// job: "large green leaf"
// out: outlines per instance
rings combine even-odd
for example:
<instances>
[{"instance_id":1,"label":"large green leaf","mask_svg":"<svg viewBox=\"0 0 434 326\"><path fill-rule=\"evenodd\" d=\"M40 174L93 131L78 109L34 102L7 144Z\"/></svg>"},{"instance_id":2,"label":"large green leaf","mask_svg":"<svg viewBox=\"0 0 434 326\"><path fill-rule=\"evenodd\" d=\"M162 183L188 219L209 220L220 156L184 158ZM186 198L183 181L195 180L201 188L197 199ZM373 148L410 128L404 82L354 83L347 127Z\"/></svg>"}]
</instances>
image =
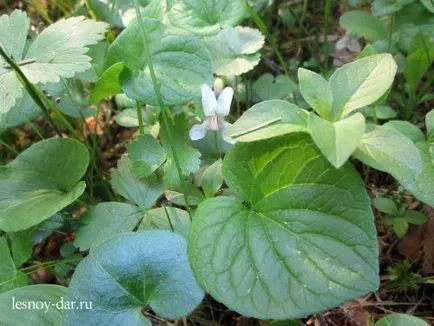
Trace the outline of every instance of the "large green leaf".
<instances>
[{"instance_id":1,"label":"large green leaf","mask_svg":"<svg viewBox=\"0 0 434 326\"><path fill-rule=\"evenodd\" d=\"M144 50L145 35L142 34L138 21L134 21L118 36L109 49L106 60L106 68L122 61L129 70L121 74L120 80L126 94L131 98L147 104L159 105L155 94L149 69L149 60L152 60L157 80L158 80L163 101L166 105L175 105L184 103L200 96L200 88L203 83L212 84L212 66L210 53L201 40L185 31L180 30L153 19L143 18L143 23L148 37L146 41L149 48L151 58L146 57Z\"/></svg>"},{"instance_id":2,"label":"large green leaf","mask_svg":"<svg viewBox=\"0 0 434 326\"><path fill-rule=\"evenodd\" d=\"M312 71L306 69L300 68L298 71L298 75L301 93L303 97L306 101L320 116L327 119L330 115L333 102L333 98L332 91L328 82L320 75Z\"/></svg>"},{"instance_id":3,"label":"large green leaf","mask_svg":"<svg viewBox=\"0 0 434 326\"><path fill-rule=\"evenodd\" d=\"M212 56L213 66L213 70L217 75L226 76L238 76L251 70L260 62L260 55L258 51L261 49L264 43L264 37L258 30L247 27L238 26L233 28L226 28L214 36L205 37L204 40Z\"/></svg>"},{"instance_id":4,"label":"large green leaf","mask_svg":"<svg viewBox=\"0 0 434 326\"><path fill-rule=\"evenodd\" d=\"M189 235L189 258L198 281L215 299L241 314L262 319L287 319L296 318L331 308L347 300L378 288L378 252L375 227L369 200L362 181L353 167L349 163L340 169L333 168L320 153L307 134L298 133L263 141L248 143L238 143L228 152L223 165L224 178L230 190L246 202L230 197L219 197L205 200L197 209Z\"/></svg>"},{"instance_id":5,"label":"large green leaf","mask_svg":"<svg viewBox=\"0 0 434 326\"><path fill-rule=\"evenodd\" d=\"M44 285L32 285L19 288L0 294L0 306L1 324L5 326L32 325L57 326L63 325L63 318L62 316L66 301L63 301L62 307L62 299L66 296L68 289L62 286L42 284ZM15 308L11 307L13 303ZM37 301L38 305L36 306Z\"/></svg>"},{"instance_id":6,"label":"large green leaf","mask_svg":"<svg viewBox=\"0 0 434 326\"><path fill-rule=\"evenodd\" d=\"M365 131L365 117L360 113L354 114L346 118L333 123L323 119L312 113L309 115L308 125L309 131L314 141L323 154L333 166L337 168L341 167L349 158L359 145Z\"/></svg>"},{"instance_id":7,"label":"large green leaf","mask_svg":"<svg viewBox=\"0 0 434 326\"><path fill-rule=\"evenodd\" d=\"M95 208L92 209L82 218L84 225L79 228L76 234L74 245L82 250L86 250L99 243L113 236L118 234L132 231L137 225L143 216L143 211L138 207L126 203L112 202L99 203Z\"/></svg>"},{"instance_id":8,"label":"large green leaf","mask_svg":"<svg viewBox=\"0 0 434 326\"><path fill-rule=\"evenodd\" d=\"M39 223L73 202L83 193L86 184L80 181L86 170L89 162L89 157L86 147L77 141L69 139L48 139L35 144L23 152L13 161L0 170L0 228L8 232L23 230Z\"/></svg>"},{"instance_id":9,"label":"large green leaf","mask_svg":"<svg viewBox=\"0 0 434 326\"><path fill-rule=\"evenodd\" d=\"M167 231L151 231L145 232L123 234L112 238L91 249L90 253L78 266L70 284L70 294L68 300L75 301L92 301L92 310L68 310L65 314L65 321L71 325L151 325L150 321L142 314L142 309L149 307L158 315L168 319L178 319L190 313L201 301L204 295L203 291L197 284L191 272L186 253L186 242L180 235Z\"/></svg>"},{"instance_id":10,"label":"large green leaf","mask_svg":"<svg viewBox=\"0 0 434 326\"><path fill-rule=\"evenodd\" d=\"M139 177L134 171L132 162L127 156L123 156L118 162L117 170L116 168L111 171L111 178L110 183L115 191L124 198L134 203L143 209L147 209L152 206L157 199L161 196L164 190L162 179L159 174L154 174L146 178Z\"/></svg>"},{"instance_id":11,"label":"large green leaf","mask_svg":"<svg viewBox=\"0 0 434 326\"><path fill-rule=\"evenodd\" d=\"M168 16L172 24L191 31L200 35L210 35L218 33L223 28L229 26L235 26L241 22L246 12L246 6L243 0L181 0L176 2L169 12Z\"/></svg>"},{"instance_id":12,"label":"large green leaf","mask_svg":"<svg viewBox=\"0 0 434 326\"><path fill-rule=\"evenodd\" d=\"M5 292L14 288L22 286L27 285L27 275L17 270L16 266L12 258L9 248L7 240L5 237L0 237L0 258L1 256L0 265L0 293Z\"/></svg>"},{"instance_id":13,"label":"large green leaf","mask_svg":"<svg viewBox=\"0 0 434 326\"><path fill-rule=\"evenodd\" d=\"M247 142L270 138L293 132L307 131L307 124L308 112L291 103L281 100L271 100L258 103L245 112L228 130L228 136L234 140Z\"/></svg>"},{"instance_id":14,"label":"large green leaf","mask_svg":"<svg viewBox=\"0 0 434 326\"><path fill-rule=\"evenodd\" d=\"M333 101L332 112L335 117L343 117L355 110L371 104L377 100L391 87L397 68L397 66L393 58L390 54L379 54L362 58L339 68L334 72L329 81L333 96Z\"/></svg>"},{"instance_id":15,"label":"large green leaf","mask_svg":"<svg viewBox=\"0 0 434 326\"><path fill-rule=\"evenodd\" d=\"M340 17L340 26L346 30L348 34L365 37L368 41L374 41L383 40L387 38L387 33L385 28L383 22L371 14L367 12L361 11L348 11Z\"/></svg>"}]
</instances>

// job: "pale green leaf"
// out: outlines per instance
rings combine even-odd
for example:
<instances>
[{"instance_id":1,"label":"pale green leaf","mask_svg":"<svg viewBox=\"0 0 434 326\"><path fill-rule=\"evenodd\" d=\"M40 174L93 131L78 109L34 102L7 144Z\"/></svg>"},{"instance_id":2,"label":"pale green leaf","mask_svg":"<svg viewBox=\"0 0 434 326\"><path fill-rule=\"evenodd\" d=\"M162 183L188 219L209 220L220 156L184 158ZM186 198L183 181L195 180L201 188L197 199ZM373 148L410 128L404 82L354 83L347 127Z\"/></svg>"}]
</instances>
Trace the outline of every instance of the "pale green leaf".
<instances>
[{"instance_id":1,"label":"pale green leaf","mask_svg":"<svg viewBox=\"0 0 434 326\"><path fill-rule=\"evenodd\" d=\"M126 203L112 202L103 202L93 208L81 219L84 224L80 227L76 233L76 238L74 242L75 246L80 248L81 251L87 250L97 244L113 236L118 234L132 231L136 227L143 215L143 211L138 207Z\"/></svg>"},{"instance_id":2,"label":"pale green leaf","mask_svg":"<svg viewBox=\"0 0 434 326\"><path fill-rule=\"evenodd\" d=\"M128 151L129 159L131 160L134 172L140 177L147 177L150 175L162 165L166 159L166 152L156 140L150 135L143 135L140 136L130 144L126 145Z\"/></svg>"},{"instance_id":3,"label":"pale green leaf","mask_svg":"<svg viewBox=\"0 0 434 326\"><path fill-rule=\"evenodd\" d=\"M380 40L387 39L387 33L385 28L383 22L371 14L367 12L361 11L349 11L340 16L340 23L341 27L345 29L348 34L365 37L369 41L375 41Z\"/></svg>"},{"instance_id":4,"label":"pale green leaf","mask_svg":"<svg viewBox=\"0 0 434 326\"><path fill-rule=\"evenodd\" d=\"M291 103L281 100L271 100L258 103L245 112L228 130L228 137L238 141L253 141L270 138L293 132L307 131L307 124L308 112Z\"/></svg>"},{"instance_id":5,"label":"pale green leaf","mask_svg":"<svg viewBox=\"0 0 434 326\"><path fill-rule=\"evenodd\" d=\"M43 221L79 198L84 191L85 183L80 180L88 167L89 157L86 147L77 141L69 139L48 139L35 144L20 154L0 172L0 229L10 232L24 230Z\"/></svg>"},{"instance_id":6,"label":"pale green leaf","mask_svg":"<svg viewBox=\"0 0 434 326\"><path fill-rule=\"evenodd\" d=\"M2 116L8 113L13 106L19 103L19 99L22 98L24 92L25 92L22 85L18 79L13 71L9 71L11 72L6 72L0 75L0 113Z\"/></svg>"},{"instance_id":7,"label":"pale green leaf","mask_svg":"<svg viewBox=\"0 0 434 326\"><path fill-rule=\"evenodd\" d=\"M168 15L171 24L191 31L200 35L212 35L218 33L222 28L238 25L244 18L246 11L246 5L243 0L221 0L217 1L213 0L181 0L176 2L169 12Z\"/></svg>"},{"instance_id":8,"label":"pale green leaf","mask_svg":"<svg viewBox=\"0 0 434 326\"><path fill-rule=\"evenodd\" d=\"M139 231L156 229L172 231L179 234L185 238L187 237L191 222L191 220L187 211L175 207L167 206L155 208L150 210L145 213L143 219L138 228Z\"/></svg>"},{"instance_id":9,"label":"pale green leaf","mask_svg":"<svg viewBox=\"0 0 434 326\"><path fill-rule=\"evenodd\" d=\"M15 10L9 15L4 15L0 16L0 45L5 51L5 52L15 60L19 62L23 59L23 54L25 46L30 23L26 13L20 10ZM6 63L2 57L0 57L0 72L2 66L6 64Z\"/></svg>"},{"instance_id":10,"label":"pale green leaf","mask_svg":"<svg viewBox=\"0 0 434 326\"><path fill-rule=\"evenodd\" d=\"M247 27L238 26L233 28L227 28L219 32L217 35L204 38L205 43L210 51L213 63L213 70L217 75L228 76L235 76L240 75L249 71L255 67L259 63L260 57L259 51L262 47L264 43L264 37L258 30Z\"/></svg>"},{"instance_id":11,"label":"pale green leaf","mask_svg":"<svg viewBox=\"0 0 434 326\"><path fill-rule=\"evenodd\" d=\"M200 96L200 89L203 83L211 84L212 76L212 69L211 56L208 50L201 40L186 32L167 25L157 20L143 17L143 24L148 36L147 44L150 50L150 58L146 57L144 50L145 35L143 35L138 22L134 21L118 36L109 49L106 60L106 68L122 61L128 70L121 74L120 81L125 93L131 98L147 104L159 105L153 86L148 64L151 58L163 101L166 105L176 105L184 103Z\"/></svg>"},{"instance_id":12,"label":"pale green leaf","mask_svg":"<svg viewBox=\"0 0 434 326\"><path fill-rule=\"evenodd\" d=\"M2 325L7 326L30 325L58 326L63 324L64 320L62 316L64 310L60 309L65 306L66 300L63 305L60 302L67 296L68 288L56 285L41 284L39 285L32 285L19 288L0 294L0 312ZM36 302L43 302L49 304L48 309L45 304L43 309L35 309L35 307L29 306L32 302L36 304ZM26 303L27 309L18 303ZM15 309L12 309L12 301L15 305Z\"/></svg>"},{"instance_id":13,"label":"pale green leaf","mask_svg":"<svg viewBox=\"0 0 434 326\"><path fill-rule=\"evenodd\" d=\"M397 68L397 66L393 58L390 54L379 54L360 59L339 68L334 72L329 81L333 96L333 104L332 111L334 116L343 117L355 110L371 104L380 98L392 85Z\"/></svg>"},{"instance_id":14,"label":"pale green leaf","mask_svg":"<svg viewBox=\"0 0 434 326\"><path fill-rule=\"evenodd\" d=\"M117 169L111 169L111 178L110 183L113 187L114 191L126 199L134 203L143 209L147 209L152 206L157 199L161 196L164 190L162 179L160 175L154 174L146 178L141 178L135 174L131 160L127 156L123 156L118 162Z\"/></svg>"},{"instance_id":15,"label":"pale green leaf","mask_svg":"<svg viewBox=\"0 0 434 326\"><path fill-rule=\"evenodd\" d=\"M322 117L326 119L330 116L332 106L333 102L333 98L332 91L328 82L320 75L312 71L302 68L298 68L298 76L300 87L300 91L303 97L308 104Z\"/></svg>"},{"instance_id":16,"label":"pale green leaf","mask_svg":"<svg viewBox=\"0 0 434 326\"><path fill-rule=\"evenodd\" d=\"M92 248L89 254L78 266L70 283L68 301L92 301L92 310L80 309L68 310L63 314L68 325L151 325L150 321L143 315L142 310L146 307L150 307L154 313L166 319L174 320L185 316L194 310L198 304L202 301L204 294L202 290L197 284L191 272L187 256L186 241L180 236L174 233L166 231L150 231L146 232L129 233L116 236Z\"/></svg>"},{"instance_id":17,"label":"pale green leaf","mask_svg":"<svg viewBox=\"0 0 434 326\"><path fill-rule=\"evenodd\" d=\"M258 96L259 100L263 101L277 99L275 100L281 99L285 97L294 92L298 91L298 87L296 83L291 79L285 75L279 75L275 77L269 73L265 73L254 82L252 87L254 94Z\"/></svg>"},{"instance_id":18,"label":"pale green leaf","mask_svg":"<svg viewBox=\"0 0 434 326\"><path fill-rule=\"evenodd\" d=\"M309 116L308 125L309 131L315 143L323 154L333 166L337 168L341 167L349 158L359 145L365 131L365 117L360 113L353 114L351 116L333 123L323 119L312 113Z\"/></svg>"},{"instance_id":19,"label":"pale green leaf","mask_svg":"<svg viewBox=\"0 0 434 326\"><path fill-rule=\"evenodd\" d=\"M91 67L90 58L85 54L88 50L87 46L95 44L102 39L107 28L107 24L87 19L82 16L60 20L46 28L42 33L37 36L35 40L30 46L26 54L25 59L31 62L20 67L23 72L32 83L38 83L59 82L62 77L68 78L73 77L76 73L85 71Z\"/></svg>"},{"instance_id":20,"label":"pale green leaf","mask_svg":"<svg viewBox=\"0 0 434 326\"><path fill-rule=\"evenodd\" d=\"M189 255L193 270L199 282L211 296L242 315L265 319L285 319L298 318L334 307L350 299L376 289L378 285L378 251L376 234L370 203L362 181L353 167L348 164L339 170L332 167L320 153L308 135L298 133L252 143L237 143L226 155L223 165L224 178L230 189L245 202L229 197L219 197L206 200L197 208L189 235Z\"/></svg>"},{"instance_id":21,"label":"pale green leaf","mask_svg":"<svg viewBox=\"0 0 434 326\"><path fill-rule=\"evenodd\" d=\"M410 139L415 143L420 142L424 142L425 140L425 136L421 130L418 127L411 123L407 121L396 120L392 120L384 124L383 126L387 128L391 128L406 136L406 137Z\"/></svg>"},{"instance_id":22,"label":"pale green leaf","mask_svg":"<svg viewBox=\"0 0 434 326\"><path fill-rule=\"evenodd\" d=\"M214 196L217 191L219 190L223 183L222 168L222 161L223 160L219 159L205 169L200 179L200 185L202 188L206 197L210 197Z\"/></svg>"},{"instance_id":23,"label":"pale green leaf","mask_svg":"<svg viewBox=\"0 0 434 326\"><path fill-rule=\"evenodd\" d=\"M27 92L28 91L23 91L23 95L17 99L16 104L8 109L2 104L0 107L0 111L6 109L6 110L0 113L0 129L5 129L18 126L24 123L32 120L42 113L36 105L31 97ZM0 94L2 91L0 88ZM9 91L13 91L10 88Z\"/></svg>"},{"instance_id":24,"label":"pale green leaf","mask_svg":"<svg viewBox=\"0 0 434 326\"><path fill-rule=\"evenodd\" d=\"M359 147L354 154L356 158L380 171L384 171L392 175L402 186L415 195L420 200L430 205L434 205L434 166L431 161L428 144L424 142L419 142L415 145L409 138L391 128L383 127L377 127L365 134Z\"/></svg>"},{"instance_id":25,"label":"pale green leaf","mask_svg":"<svg viewBox=\"0 0 434 326\"><path fill-rule=\"evenodd\" d=\"M419 151L412 141L397 131L391 128L370 125L370 129L362 138L360 145L354 155L364 163L382 171L394 171L393 175L399 174L401 170L405 168L419 174L422 170L422 161Z\"/></svg>"}]
</instances>

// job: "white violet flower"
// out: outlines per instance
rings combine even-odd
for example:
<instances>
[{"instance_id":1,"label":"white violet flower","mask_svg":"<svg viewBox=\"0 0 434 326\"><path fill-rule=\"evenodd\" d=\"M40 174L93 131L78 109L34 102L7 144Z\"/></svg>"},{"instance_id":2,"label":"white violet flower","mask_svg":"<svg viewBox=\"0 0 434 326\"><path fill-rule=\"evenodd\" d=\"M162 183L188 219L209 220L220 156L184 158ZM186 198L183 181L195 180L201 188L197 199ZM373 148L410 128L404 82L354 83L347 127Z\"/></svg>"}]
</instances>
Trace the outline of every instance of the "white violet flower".
<instances>
[{"instance_id":1,"label":"white violet flower","mask_svg":"<svg viewBox=\"0 0 434 326\"><path fill-rule=\"evenodd\" d=\"M221 130L224 139L226 129L232 125L223 119L229 114L234 92L232 88L228 87L224 88L217 97L212 90L207 84L203 84L201 89L202 95L202 105L205 118L204 122L201 124L197 124L192 127L189 132L190 138L193 140L198 140L204 138L208 130L216 131Z\"/></svg>"}]
</instances>

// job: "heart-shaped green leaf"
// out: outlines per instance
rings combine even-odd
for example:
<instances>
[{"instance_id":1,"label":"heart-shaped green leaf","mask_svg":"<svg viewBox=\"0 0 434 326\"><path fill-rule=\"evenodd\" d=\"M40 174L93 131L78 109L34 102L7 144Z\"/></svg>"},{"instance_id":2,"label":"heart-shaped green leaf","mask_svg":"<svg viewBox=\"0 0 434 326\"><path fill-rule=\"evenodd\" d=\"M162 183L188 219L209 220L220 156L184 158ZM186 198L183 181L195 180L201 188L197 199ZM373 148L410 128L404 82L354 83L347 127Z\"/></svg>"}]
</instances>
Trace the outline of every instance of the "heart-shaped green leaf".
<instances>
[{"instance_id":1,"label":"heart-shaped green leaf","mask_svg":"<svg viewBox=\"0 0 434 326\"><path fill-rule=\"evenodd\" d=\"M48 139L35 144L16 157L13 161L0 170L0 229L10 232L24 230L43 221L80 197L85 188L85 182L79 182L86 170L89 162L89 157L86 147L77 141L69 139Z\"/></svg>"},{"instance_id":2,"label":"heart-shaped green leaf","mask_svg":"<svg viewBox=\"0 0 434 326\"><path fill-rule=\"evenodd\" d=\"M369 199L359 175L349 163L339 170L331 166L320 153L307 134L297 133L267 140L249 143L238 143L228 152L223 165L224 178L231 191L243 199L244 203L232 197L219 197L206 200L197 208L189 235L189 256L193 270L199 281L214 298L242 314L263 319L285 319L296 318L333 307L349 299L376 289L378 285L378 252L375 228Z\"/></svg>"},{"instance_id":3,"label":"heart-shaped green leaf","mask_svg":"<svg viewBox=\"0 0 434 326\"><path fill-rule=\"evenodd\" d=\"M190 313L202 301L204 294L193 276L187 259L185 239L174 233L167 231L148 231L150 232L128 233L114 237L91 249L90 253L77 267L69 287L70 291L68 301L92 301L92 310L67 310L64 319L71 325L89 324L112 325L151 325L150 321L142 314L142 309L149 307L158 315L168 319L178 319Z\"/></svg>"},{"instance_id":4,"label":"heart-shaped green leaf","mask_svg":"<svg viewBox=\"0 0 434 326\"><path fill-rule=\"evenodd\" d=\"M323 119L312 113L309 116L308 125L309 131L316 144L326 158L337 168L341 167L348 159L358 146L362 138L365 131L365 117L360 113L353 114L349 117L334 123Z\"/></svg>"},{"instance_id":5,"label":"heart-shaped green leaf","mask_svg":"<svg viewBox=\"0 0 434 326\"><path fill-rule=\"evenodd\" d=\"M201 87L204 83L212 84L212 66L210 53L201 40L185 31L169 26L157 20L143 17L142 21L148 37L146 41L150 51L150 59L144 53L144 41L146 36L142 32L137 20L131 23L116 39L112 44L108 52L105 65L109 67L121 61L129 71L124 71L119 78L126 94L131 98L147 104L159 105L153 86L149 68L149 61L152 60L153 67L158 81L163 102L167 105L178 105L199 97Z\"/></svg>"}]
</instances>

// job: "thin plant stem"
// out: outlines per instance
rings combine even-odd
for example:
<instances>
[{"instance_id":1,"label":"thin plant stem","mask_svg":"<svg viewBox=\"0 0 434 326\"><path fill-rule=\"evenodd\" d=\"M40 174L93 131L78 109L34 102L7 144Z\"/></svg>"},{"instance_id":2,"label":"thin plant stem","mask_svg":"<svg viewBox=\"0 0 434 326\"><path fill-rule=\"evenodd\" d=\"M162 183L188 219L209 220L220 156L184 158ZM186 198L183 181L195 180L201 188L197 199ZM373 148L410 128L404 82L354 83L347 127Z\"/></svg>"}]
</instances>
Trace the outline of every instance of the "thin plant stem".
<instances>
[{"instance_id":1,"label":"thin plant stem","mask_svg":"<svg viewBox=\"0 0 434 326\"><path fill-rule=\"evenodd\" d=\"M145 56L148 58L148 65L153 86L156 97L162 113L163 126L167 135L168 139L173 155L175 165L178 173L181 189L183 193L185 201L187 211L191 220L192 218L188 197L187 188L183 176L178 155L175 148L173 140L173 136L171 130L168 119L168 114L167 109L163 101L161 93L159 84L155 73L148 43L148 37L147 32L144 26L139 6L138 0L135 0L135 8L136 14L141 32L141 36L143 39L143 44Z\"/></svg>"},{"instance_id":2,"label":"thin plant stem","mask_svg":"<svg viewBox=\"0 0 434 326\"><path fill-rule=\"evenodd\" d=\"M139 125L139 131L142 136L145 134L143 122L142 111L142 109L140 104L137 100L136 102L136 108L137 114Z\"/></svg>"},{"instance_id":3,"label":"thin plant stem","mask_svg":"<svg viewBox=\"0 0 434 326\"><path fill-rule=\"evenodd\" d=\"M245 4L249 13L256 25L259 29L265 36L270 45L275 53L276 56L286 76L290 77L290 74L287 65L280 52L277 44L275 40L272 36L268 29L263 21L253 8L245 1Z\"/></svg>"},{"instance_id":4,"label":"thin plant stem","mask_svg":"<svg viewBox=\"0 0 434 326\"><path fill-rule=\"evenodd\" d=\"M324 26L323 30L324 36L324 43L323 47L324 53L324 72L327 73L328 71L329 51L328 37L329 29L329 21L331 13L331 0L327 0L325 1L324 14Z\"/></svg>"},{"instance_id":5,"label":"thin plant stem","mask_svg":"<svg viewBox=\"0 0 434 326\"><path fill-rule=\"evenodd\" d=\"M388 52L391 52L392 46L392 38L394 29L395 21L395 13L392 13L391 18L389 34L388 41Z\"/></svg>"},{"instance_id":6,"label":"thin plant stem","mask_svg":"<svg viewBox=\"0 0 434 326\"><path fill-rule=\"evenodd\" d=\"M17 150L5 142L0 138L0 144L1 144L10 151L15 154L18 155L20 154Z\"/></svg>"},{"instance_id":7,"label":"thin plant stem","mask_svg":"<svg viewBox=\"0 0 434 326\"><path fill-rule=\"evenodd\" d=\"M218 154L219 158L221 158L220 146L219 143L220 143L219 138L218 130L216 130L212 133L214 133L214 139L215 145L215 149Z\"/></svg>"},{"instance_id":8,"label":"thin plant stem","mask_svg":"<svg viewBox=\"0 0 434 326\"><path fill-rule=\"evenodd\" d=\"M42 134L42 133L36 125L30 121L28 121L28 124L30 127L42 141L43 140L45 139L43 135Z\"/></svg>"},{"instance_id":9,"label":"thin plant stem","mask_svg":"<svg viewBox=\"0 0 434 326\"><path fill-rule=\"evenodd\" d=\"M0 46L0 54L15 72L18 78L34 101L46 117L58 135L62 138L62 135L60 131L57 127L50 115L48 109L43 101L40 97L36 88L27 78L13 59L12 59L6 54L1 45Z\"/></svg>"}]
</instances>

